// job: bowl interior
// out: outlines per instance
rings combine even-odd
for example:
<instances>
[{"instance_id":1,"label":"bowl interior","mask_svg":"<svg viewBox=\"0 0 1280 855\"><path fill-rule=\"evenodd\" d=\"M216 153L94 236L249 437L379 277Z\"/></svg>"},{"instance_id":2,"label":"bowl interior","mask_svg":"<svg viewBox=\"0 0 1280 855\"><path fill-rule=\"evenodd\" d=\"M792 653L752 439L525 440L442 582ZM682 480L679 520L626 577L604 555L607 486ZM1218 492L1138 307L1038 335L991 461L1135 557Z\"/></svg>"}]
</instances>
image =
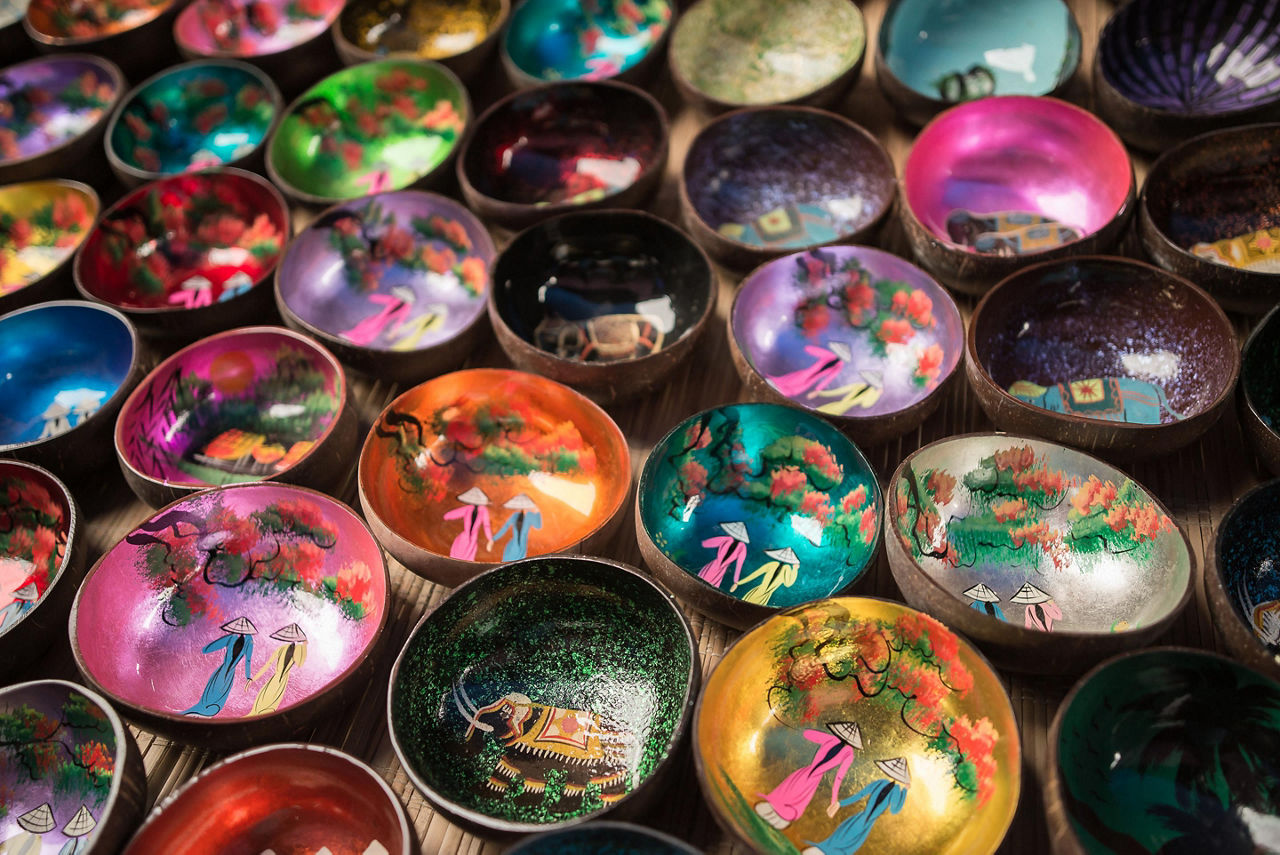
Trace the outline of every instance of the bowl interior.
<instances>
[{"instance_id":1,"label":"bowl interior","mask_svg":"<svg viewBox=\"0 0 1280 855\"><path fill-rule=\"evenodd\" d=\"M1246 343L1242 356L1241 371L1241 387L1247 404L1267 428L1274 432L1280 431L1280 380L1275 369L1280 362L1280 316L1273 311L1255 329Z\"/></svg>"},{"instance_id":2,"label":"bowl interior","mask_svg":"<svg viewBox=\"0 0 1280 855\"><path fill-rule=\"evenodd\" d=\"M861 418L900 412L924 400L955 370L963 350L964 328L958 309L947 292L919 268L889 253L864 247L837 246L779 258L756 270L742 283L731 314L732 334L750 366L776 391L801 407L829 416Z\"/></svg>"},{"instance_id":3,"label":"bowl interior","mask_svg":"<svg viewBox=\"0 0 1280 855\"><path fill-rule=\"evenodd\" d=\"M703 793L722 823L759 851L792 851L812 842L831 853L866 842L864 851L880 853L928 852L943 855L995 851L1013 816L1020 789L1020 755L1017 729L1007 695L992 668L967 644L934 619L894 602L859 598L835 598L785 611L752 629L725 653L705 685L695 721L695 753ZM837 777L830 789L822 781L833 768Z\"/></svg>"},{"instance_id":4,"label":"bowl interior","mask_svg":"<svg viewBox=\"0 0 1280 855\"><path fill-rule=\"evenodd\" d=\"M704 318L714 297L715 278L707 259L685 235L654 218L632 213L570 215L545 222L526 232L509 245L494 269L495 303L503 322L525 341L547 353L576 362L598 363L628 360L653 354L682 340Z\"/></svg>"},{"instance_id":5,"label":"bowl interior","mask_svg":"<svg viewBox=\"0 0 1280 855\"><path fill-rule=\"evenodd\" d=\"M444 602L420 624L404 648L391 688L390 718L393 737L412 775L443 801L471 817L536 827L590 815L638 788L669 753L682 728L695 665L688 627L668 596L639 575L593 559L552 557L501 568L477 579Z\"/></svg>"},{"instance_id":6,"label":"bowl interior","mask_svg":"<svg viewBox=\"0 0 1280 855\"><path fill-rule=\"evenodd\" d=\"M98 0L88 3L77 0L30 0L27 12L27 19L33 30L48 39L73 43L86 43L135 29L153 20L173 5L176 0Z\"/></svg>"},{"instance_id":7,"label":"bowl interior","mask_svg":"<svg viewBox=\"0 0 1280 855\"><path fill-rule=\"evenodd\" d=\"M58 268L67 260L89 233L99 211L99 200L87 187L68 181L51 180L8 185L0 188L0 297L12 294L40 280Z\"/></svg>"},{"instance_id":8,"label":"bowl interior","mask_svg":"<svg viewBox=\"0 0 1280 855\"><path fill-rule=\"evenodd\" d=\"M672 21L673 5L669 0L652 0L639 4L625 0L595 0L585 3L574 0L528 0L514 10L504 40L504 47L513 64L524 74L545 81L572 79L600 79L615 76L634 66L649 53Z\"/></svg>"},{"instance_id":9,"label":"bowl interior","mask_svg":"<svg viewBox=\"0 0 1280 855\"><path fill-rule=\"evenodd\" d=\"M302 44L322 35L338 16L343 7L342 0L219 0L196 0L180 12L175 22L174 37L178 44L190 52L202 55L229 57L253 57L277 53Z\"/></svg>"},{"instance_id":10,"label":"bowl interior","mask_svg":"<svg viewBox=\"0 0 1280 855\"><path fill-rule=\"evenodd\" d=\"M138 188L107 211L89 236L75 264L79 285L95 298L124 309L180 311L208 307L245 293L265 278L279 260L290 230L288 214L281 198L266 181L249 173L213 172L170 177Z\"/></svg>"},{"instance_id":11,"label":"bowl interior","mask_svg":"<svg viewBox=\"0 0 1280 855\"><path fill-rule=\"evenodd\" d=\"M1221 582L1237 618L1245 623L1265 648L1280 660L1280 569L1277 565L1280 551L1280 482L1274 480L1247 495L1236 504L1220 524L1216 547L1217 570ZM1219 620L1232 619L1223 614Z\"/></svg>"},{"instance_id":12,"label":"bowl interior","mask_svg":"<svg viewBox=\"0 0 1280 855\"><path fill-rule=\"evenodd\" d=\"M639 517L649 537L676 565L720 591L760 606L785 607L837 593L859 579L875 555L882 509L881 494L869 464L853 444L828 423L796 409L772 404L736 404L708 410L683 422L655 446L645 465L639 490Z\"/></svg>"},{"instance_id":13,"label":"bowl interior","mask_svg":"<svg viewBox=\"0 0 1280 855\"><path fill-rule=\"evenodd\" d=\"M873 224L887 209L897 191L893 163L874 139L836 116L812 111L781 108L737 113L713 123L695 139L684 164L684 181L688 199L700 220L727 239L749 245L775 248L802 247L837 240Z\"/></svg>"},{"instance_id":14,"label":"bowl interior","mask_svg":"<svg viewBox=\"0 0 1280 855\"><path fill-rule=\"evenodd\" d=\"M81 671L116 701L148 713L174 718L236 720L287 710L333 686L366 656L385 618L387 576L379 547L352 510L323 494L284 485L256 484L197 494L161 510L110 549L82 584L72 616L73 640Z\"/></svg>"},{"instance_id":15,"label":"bowl interior","mask_svg":"<svg viewBox=\"0 0 1280 855\"><path fill-rule=\"evenodd\" d=\"M422 58L437 60L459 55L478 47L501 22L503 4L498 0L353 0L346 4L338 21L342 36L355 47L378 55L406 53Z\"/></svg>"},{"instance_id":16,"label":"bowl interior","mask_svg":"<svg viewBox=\"0 0 1280 855\"><path fill-rule=\"evenodd\" d=\"M5 367L0 383L0 447L21 445L60 436L85 422L115 395L127 378L137 354L131 330L124 320L111 312L86 304L68 302L38 305L0 318L0 364Z\"/></svg>"},{"instance_id":17,"label":"bowl interior","mask_svg":"<svg viewBox=\"0 0 1280 855\"><path fill-rule=\"evenodd\" d=\"M399 191L347 203L320 216L292 242L278 275L279 295L288 309L306 324L342 344L379 351L409 351L430 348L450 340L469 327L484 310L484 296L495 251L487 230L466 208L443 197L414 191Z\"/></svg>"},{"instance_id":18,"label":"bowl interior","mask_svg":"<svg viewBox=\"0 0 1280 855\"><path fill-rule=\"evenodd\" d=\"M9 461L0 462L0 520L5 525L0 537L0 637L13 630L42 598L65 563L72 521L69 497L63 486L43 470Z\"/></svg>"},{"instance_id":19,"label":"bowl interior","mask_svg":"<svg viewBox=\"0 0 1280 855\"><path fill-rule=\"evenodd\" d=\"M592 822L560 831L547 832L524 840L508 851L508 855L597 855L604 852L620 855L692 855L697 851L683 842L647 827L615 822Z\"/></svg>"},{"instance_id":20,"label":"bowl interior","mask_svg":"<svg viewBox=\"0 0 1280 855\"><path fill-rule=\"evenodd\" d=\"M50 56L37 59L6 69L0 75L0 141L0 166L43 154L86 134L101 120L120 95L120 82L105 63L89 56Z\"/></svg>"}]
</instances>

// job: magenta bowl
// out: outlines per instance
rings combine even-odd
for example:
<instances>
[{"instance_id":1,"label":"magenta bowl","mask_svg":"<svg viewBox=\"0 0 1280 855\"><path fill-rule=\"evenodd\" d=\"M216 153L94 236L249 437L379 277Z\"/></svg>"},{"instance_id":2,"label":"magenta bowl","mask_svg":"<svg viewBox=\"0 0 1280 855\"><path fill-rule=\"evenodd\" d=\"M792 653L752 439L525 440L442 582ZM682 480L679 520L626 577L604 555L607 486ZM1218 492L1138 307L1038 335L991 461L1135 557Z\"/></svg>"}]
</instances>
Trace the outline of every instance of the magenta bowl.
<instances>
[{"instance_id":1,"label":"magenta bowl","mask_svg":"<svg viewBox=\"0 0 1280 855\"><path fill-rule=\"evenodd\" d=\"M1132 164L1120 138L1091 113L1060 100L1045 97L1007 96L987 98L957 106L934 118L917 137L904 166L901 182L903 225L919 263L951 288L978 295L1026 264L1068 256L1104 252L1118 241L1134 208L1135 182Z\"/></svg>"},{"instance_id":2,"label":"magenta bowl","mask_svg":"<svg viewBox=\"0 0 1280 855\"><path fill-rule=\"evenodd\" d=\"M139 725L192 744L228 748L298 734L330 705L363 691L388 614L389 582L382 553L362 520L349 507L326 495L296 486L262 483L206 491L163 508L120 540L91 568L76 598L69 621L71 646L78 668L92 687L106 695Z\"/></svg>"}]
</instances>

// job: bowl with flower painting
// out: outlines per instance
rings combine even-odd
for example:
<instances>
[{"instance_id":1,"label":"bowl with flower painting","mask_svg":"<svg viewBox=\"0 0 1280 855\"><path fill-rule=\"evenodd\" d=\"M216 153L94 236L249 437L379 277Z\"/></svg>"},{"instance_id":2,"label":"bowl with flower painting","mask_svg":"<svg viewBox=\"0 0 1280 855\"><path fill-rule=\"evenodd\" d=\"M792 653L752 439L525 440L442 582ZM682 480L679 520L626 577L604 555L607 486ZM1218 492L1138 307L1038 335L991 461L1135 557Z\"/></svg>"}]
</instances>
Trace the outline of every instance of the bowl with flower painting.
<instances>
[{"instance_id":1,"label":"bowl with flower painting","mask_svg":"<svg viewBox=\"0 0 1280 855\"><path fill-rule=\"evenodd\" d=\"M591 855L602 852L614 852L618 855L697 855L698 851L683 841L654 829L629 823L601 820L557 831L544 832L525 839L507 851L507 855Z\"/></svg>"},{"instance_id":2,"label":"bowl with flower painting","mask_svg":"<svg viewBox=\"0 0 1280 855\"><path fill-rule=\"evenodd\" d=\"M964 327L958 308L949 294L922 270L896 256L870 247L836 246L785 256L759 267L742 282L730 313L730 347L735 366L753 398L793 404L827 419L863 446L873 445L915 429L936 410L963 353Z\"/></svg>"},{"instance_id":3,"label":"bowl with flower painting","mask_svg":"<svg viewBox=\"0 0 1280 855\"><path fill-rule=\"evenodd\" d=\"M356 419L343 369L332 355L310 338L280 327L243 327L203 339L178 351L154 369L126 401L116 425L115 448L126 480L138 496L154 507L209 487L270 479L335 491L346 483L349 473L348 459L356 444Z\"/></svg>"},{"instance_id":4,"label":"bowl with flower painting","mask_svg":"<svg viewBox=\"0 0 1280 855\"><path fill-rule=\"evenodd\" d=\"M732 627L745 628L785 607L849 591L867 572L878 553L883 505L880 489L870 464L854 444L828 423L795 407L766 403L741 403L705 410L681 422L652 448L640 476L635 507L637 535L643 557L654 574L693 607Z\"/></svg>"},{"instance_id":5,"label":"bowl with flower painting","mask_svg":"<svg viewBox=\"0 0 1280 855\"><path fill-rule=\"evenodd\" d=\"M71 286L71 256L89 233L97 218L101 204L93 188L79 182L57 179L0 186L0 312L76 293Z\"/></svg>"},{"instance_id":6,"label":"bowl with flower painting","mask_svg":"<svg viewBox=\"0 0 1280 855\"><path fill-rule=\"evenodd\" d=\"M170 36L173 20L183 4L180 0L96 0L92 2L77 0L30 0L23 23L28 38L43 52L85 52L100 56L120 66L129 78L139 79L178 59Z\"/></svg>"},{"instance_id":7,"label":"bowl with flower painting","mask_svg":"<svg viewBox=\"0 0 1280 855\"><path fill-rule=\"evenodd\" d=\"M449 164L470 121L470 104L466 89L450 70L434 62L388 59L348 67L320 80L291 104L270 137L266 158L267 173L288 195L306 204L326 206L336 202L436 181Z\"/></svg>"},{"instance_id":8,"label":"bowl with flower painting","mask_svg":"<svg viewBox=\"0 0 1280 855\"><path fill-rule=\"evenodd\" d=\"M986 98L953 107L935 118L917 136L903 168L901 218L918 263L950 288L978 295L1018 269L1034 262L1106 251L1118 242L1133 211L1136 185L1128 153L1117 135L1088 111L1054 98L1011 95Z\"/></svg>"},{"instance_id":9,"label":"bowl with flower painting","mask_svg":"<svg viewBox=\"0 0 1280 855\"><path fill-rule=\"evenodd\" d=\"M287 324L321 341L346 365L394 382L411 384L459 367L486 333L485 294L496 249L484 226L464 206L437 194L408 190L383 193L337 205L318 216L292 243L275 276L276 303Z\"/></svg>"},{"instance_id":10,"label":"bowl with flower painting","mask_svg":"<svg viewBox=\"0 0 1280 855\"><path fill-rule=\"evenodd\" d=\"M562 213L590 208L642 208L656 191L666 163L669 127L665 111L651 95L627 84L611 81L556 83L506 96L482 114L463 146L457 164L457 175L466 203L482 218L514 230Z\"/></svg>"},{"instance_id":11,"label":"bowl with flower painting","mask_svg":"<svg viewBox=\"0 0 1280 855\"><path fill-rule=\"evenodd\" d=\"M299 733L326 710L364 691L388 612L389 582L382 554L364 524L349 507L326 495L296 486L266 482L231 486L192 495L159 510L111 547L90 570L77 595L70 618L70 639L77 666L91 686L108 696L135 724L182 741L226 749Z\"/></svg>"},{"instance_id":12,"label":"bowl with flower painting","mask_svg":"<svg viewBox=\"0 0 1280 855\"><path fill-rule=\"evenodd\" d=\"M541 376L501 369L469 369L436 377L401 394L381 413L367 436L360 456L358 478L361 507L382 547L410 570L448 587L456 585L497 564L557 552L590 552L606 541L620 522L630 490L630 454L621 430L605 412L581 394Z\"/></svg>"},{"instance_id":13,"label":"bowl with flower painting","mask_svg":"<svg viewBox=\"0 0 1280 855\"><path fill-rule=\"evenodd\" d=\"M565 214L532 226L509 243L495 264L488 312L500 344L517 368L560 380L603 404L639 394L661 383L695 351L715 308L717 281L709 260L687 235L664 220L639 211L608 210Z\"/></svg>"},{"instance_id":14,"label":"bowl with flower painting","mask_svg":"<svg viewBox=\"0 0 1280 855\"><path fill-rule=\"evenodd\" d=\"M290 230L288 208L277 190L267 180L246 171L225 168L163 178L130 192L104 213L77 255L72 269L77 289L86 297L110 305L128 316L149 336L186 342L225 329L271 317L271 288L264 284L281 258Z\"/></svg>"},{"instance_id":15,"label":"bowl with flower painting","mask_svg":"<svg viewBox=\"0 0 1280 855\"><path fill-rule=\"evenodd\" d=\"M511 0L349 0L345 5L332 30L335 45L344 62L349 65L390 56L434 60L443 64L464 80L473 79L484 69L510 14Z\"/></svg>"},{"instance_id":16,"label":"bowl with flower painting","mask_svg":"<svg viewBox=\"0 0 1280 855\"><path fill-rule=\"evenodd\" d=\"M1274 309L1262 319L1249 336L1242 349L1239 390L1237 396L1237 411L1240 423L1253 450L1265 467L1274 475L1280 475L1280 378L1276 377L1275 367L1280 359L1280 314Z\"/></svg>"},{"instance_id":17,"label":"bowl with flower painting","mask_svg":"<svg viewBox=\"0 0 1280 855\"><path fill-rule=\"evenodd\" d=\"M1133 458L1162 455L1194 441L1216 422L1229 401L1241 366L1233 325L1210 296L1191 282L1141 262L1109 257L1085 257L1039 263L1008 277L985 296L971 316L966 341L966 375L983 409L999 429L1027 433L1110 456Z\"/></svg>"},{"instance_id":18,"label":"bowl with flower painting","mask_svg":"<svg viewBox=\"0 0 1280 855\"><path fill-rule=\"evenodd\" d=\"M1214 625L1233 657L1280 680L1280 564L1280 530L1275 526L1280 520L1280 481L1270 481L1254 488L1236 500L1219 524L1205 572L1205 585Z\"/></svg>"},{"instance_id":19,"label":"bowl with flower painting","mask_svg":"<svg viewBox=\"0 0 1280 855\"><path fill-rule=\"evenodd\" d=\"M703 796L719 824L754 851L822 853L872 852L899 855L989 855L996 852L1016 811L1022 779L1019 737L1011 703L998 675L972 646L934 618L899 603L863 597L836 597L786 609L751 629L727 650L706 681L693 723L693 752Z\"/></svg>"}]
</instances>

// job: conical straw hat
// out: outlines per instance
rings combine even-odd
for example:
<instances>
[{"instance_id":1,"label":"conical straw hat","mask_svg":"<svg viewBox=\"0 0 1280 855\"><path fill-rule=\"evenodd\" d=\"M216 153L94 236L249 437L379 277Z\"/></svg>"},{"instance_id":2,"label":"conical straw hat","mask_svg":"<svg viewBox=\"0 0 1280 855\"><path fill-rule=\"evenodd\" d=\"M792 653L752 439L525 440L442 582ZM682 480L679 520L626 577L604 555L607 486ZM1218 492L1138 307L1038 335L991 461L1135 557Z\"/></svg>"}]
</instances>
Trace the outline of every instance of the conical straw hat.
<instances>
[{"instance_id":1,"label":"conical straw hat","mask_svg":"<svg viewBox=\"0 0 1280 855\"><path fill-rule=\"evenodd\" d=\"M467 504L476 505L486 505L490 504L490 500L484 492L479 487L472 487L458 496L459 501Z\"/></svg>"},{"instance_id":2,"label":"conical straw hat","mask_svg":"<svg viewBox=\"0 0 1280 855\"><path fill-rule=\"evenodd\" d=\"M14 599L31 602L38 598L38 592L34 582L29 582L13 593Z\"/></svg>"},{"instance_id":3,"label":"conical straw hat","mask_svg":"<svg viewBox=\"0 0 1280 855\"><path fill-rule=\"evenodd\" d=\"M827 348L843 361L848 362L852 360L851 348L846 342L835 340L827 343Z\"/></svg>"},{"instance_id":4,"label":"conical straw hat","mask_svg":"<svg viewBox=\"0 0 1280 855\"><path fill-rule=\"evenodd\" d=\"M735 539L743 543L750 543L748 532L744 523L739 521L734 521L719 524L723 531Z\"/></svg>"},{"instance_id":5,"label":"conical straw hat","mask_svg":"<svg viewBox=\"0 0 1280 855\"><path fill-rule=\"evenodd\" d=\"M854 722L832 722L827 724L828 730L846 743L859 750L863 748L863 742L859 726Z\"/></svg>"},{"instance_id":6,"label":"conical straw hat","mask_svg":"<svg viewBox=\"0 0 1280 855\"><path fill-rule=\"evenodd\" d=\"M820 546L822 541L822 525L816 518L797 515L793 515L791 519L792 528L814 546Z\"/></svg>"},{"instance_id":7,"label":"conical straw hat","mask_svg":"<svg viewBox=\"0 0 1280 855\"><path fill-rule=\"evenodd\" d=\"M63 828L63 833L70 837L81 837L92 831L96 826L96 821L83 803L78 810Z\"/></svg>"},{"instance_id":8,"label":"conical straw hat","mask_svg":"<svg viewBox=\"0 0 1280 855\"><path fill-rule=\"evenodd\" d=\"M1014 603L1029 605L1042 603L1051 599L1051 596L1029 583L1024 583L1018 591L1012 596L1010 601Z\"/></svg>"},{"instance_id":9,"label":"conical straw hat","mask_svg":"<svg viewBox=\"0 0 1280 855\"><path fill-rule=\"evenodd\" d=\"M256 626L246 617L241 616L230 622L222 625L221 629L227 632L250 635L257 634Z\"/></svg>"},{"instance_id":10,"label":"conical straw hat","mask_svg":"<svg viewBox=\"0 0 1280 855\"><path fill-rule=\"evenodd\" d=\"M525 494L521 492L504 503L503 507L511 510L522 511L537 510L537 505Z\"/></svg>"},{"instance_id":11,"label":"conical straw hat","mask_svg":"<svg viewBox=\"0 0 1280 855\"><path fill-rule=\"evenodd\" d=\"M1001 601L997 594L984 584L980 583L963 592L964 596L978 601L992 603Z\"/></svg>"},{"instance_id":12,"label":"conical straw hat","mask_svg":"<svg viewBox=\"0 0 1280 855\"><path fill-rule=\"evenodd\" d=\"M296 623L292 623L271 634L270 638L286 642L303 642L307 641L306 635Z\"/></svg>"},{"instance_id":13,"label":"conical straw hat","mask_svg":"<svg viewBox=\"0 0 1280 855\"><path fill-rule=\"evenodd\" d=\"M37 834L42 834L53 830L56 825L50 805L46 802L20 816L17 821L20 827L29 832Z\"/></svg>"},{"instance_id":14,"label":"conical straw hat","mask_svg":"<svg viewBox=\"0 0 1280 855\"><path fill-rule=\"evenodd\" d=\"M891 778L905 786L909 786L910 782L910 776L906 760L902 757L897 757L886 760L879 760L875 761L876 766L884 772Z\"/></svg>"},{"instance_id":15,"label":"conical straw hat","mask_svg":"<svg viewBox=\"0 0 1280 855\"><path fill-rule=\"evenodd\" d=\"M782 549L765 550L765 555L785 564L799 565L799 559L791 548L787 547Z\"/></svg>"}]
</instances>

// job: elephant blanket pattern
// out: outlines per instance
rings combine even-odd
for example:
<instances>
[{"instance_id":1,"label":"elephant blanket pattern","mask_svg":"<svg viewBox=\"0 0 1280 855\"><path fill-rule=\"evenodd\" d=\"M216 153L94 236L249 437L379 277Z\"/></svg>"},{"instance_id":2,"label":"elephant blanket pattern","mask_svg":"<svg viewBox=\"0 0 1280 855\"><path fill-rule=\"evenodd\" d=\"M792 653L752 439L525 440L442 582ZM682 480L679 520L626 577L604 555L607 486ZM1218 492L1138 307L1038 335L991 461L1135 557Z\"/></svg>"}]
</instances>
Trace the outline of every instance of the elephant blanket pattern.
<instances>
[{"instance_id":1,"label":"elephant blanket pattern","mask_svg":"<svg viewBox=\"0 0 1280 855\"><path fill-rule=\"evenodd\" d=\"M1163 388L1157 384L1128 377L1104 377L1071 381L1046 387L1024 380L1017 381L1009 386L1009 393L1026 402L1054 412L1112 421L1117 421L1140 424L1162 424L1167 413L1173 421L1184 418L1170 406Z\"/></svg>"}]
</instances>

